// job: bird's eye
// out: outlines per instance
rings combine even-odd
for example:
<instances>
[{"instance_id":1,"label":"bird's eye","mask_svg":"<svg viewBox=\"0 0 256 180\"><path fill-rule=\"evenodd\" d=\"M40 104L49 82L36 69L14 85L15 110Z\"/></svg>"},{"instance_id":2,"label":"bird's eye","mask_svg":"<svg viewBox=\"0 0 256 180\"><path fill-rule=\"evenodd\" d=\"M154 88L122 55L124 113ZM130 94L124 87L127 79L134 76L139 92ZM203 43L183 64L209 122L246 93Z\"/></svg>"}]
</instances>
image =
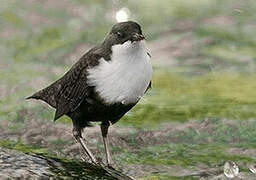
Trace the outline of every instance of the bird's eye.
<instances>
[{"instance_id":1,"label":"bird's eye","mask_svg":"<svg viewBox=\"0 0 256 180\"><path fill-rule=\"evenodd\" d=\"M122 38L123 36L123 34L122 33L118 31L116 34L117 34L118 38Z\"/></svg>"}]
</instances>

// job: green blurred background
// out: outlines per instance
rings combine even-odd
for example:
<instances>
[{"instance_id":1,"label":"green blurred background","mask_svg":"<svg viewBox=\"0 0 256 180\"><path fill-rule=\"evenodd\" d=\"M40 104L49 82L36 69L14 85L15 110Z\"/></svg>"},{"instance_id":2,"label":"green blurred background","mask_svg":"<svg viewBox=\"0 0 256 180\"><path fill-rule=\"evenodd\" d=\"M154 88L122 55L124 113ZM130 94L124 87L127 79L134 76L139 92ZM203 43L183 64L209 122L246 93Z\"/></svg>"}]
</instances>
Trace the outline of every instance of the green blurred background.
<instances>
[{"instance_id":1,"label":"green blurred background","mask_svg":"<svg viewBox=\"0 0 256 180\"><path fill-rule=\"evenodd\" d=\"M256 65L256 38L255 34L256 22L256 3L252 0L158 0L103 1L97 0L65 0L61 1L41 0L0 0L0 130L0 145L11 148L30 146L37 149L43 149L57 155L64 155L73 158L79 157L79 147L74 147L75 154L65 149L75 144L71 137L71 122L67 117L63 117L56 123L52 123L54 111L43 103L25 101L25 97L46 86L58 78L72 66L88 49L101 42L109 31L113 24L117 22L116 16L120 12L127 15L129 20L137 21L141 26L148 42L154 68L153 87L137 106L113 127L112 150L121 169L132 175L146 179L166 179L191 177L182 170L192 173L203 167L214 167L218 164L222 164L227 160L235 160L245 172L247 165L256 162L255 158L249 153L245 153L255 148L256 136L256 124L254 120L256 116L256 77L255 73ZM97 155L103 157L103 148L101 140L92 139L90 144ZM88 134L92 136L96 133L92 130Z\"/></svg>"}]
</instances>

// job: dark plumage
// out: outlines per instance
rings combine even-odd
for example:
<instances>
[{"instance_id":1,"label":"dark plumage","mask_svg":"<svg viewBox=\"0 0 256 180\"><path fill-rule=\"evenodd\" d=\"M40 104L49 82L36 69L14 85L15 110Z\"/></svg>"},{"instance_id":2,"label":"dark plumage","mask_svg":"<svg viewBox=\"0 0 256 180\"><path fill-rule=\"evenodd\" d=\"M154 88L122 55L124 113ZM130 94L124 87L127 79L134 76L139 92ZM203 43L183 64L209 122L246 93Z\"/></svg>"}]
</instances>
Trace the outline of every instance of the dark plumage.
<instances>
[{"instance_id":1,"label":"dark plumage","mask_svg":"<svg viewBox=\"0 0 256 180\"><path fill-rule=\"evenodd\" d=\"M113 45L122 44L128 41L139 41L144 39L140 26L137 23L129 21L130 22L119 23L113 26L111 31L104 41L100 45L93 48L80 58L78 62L73 65L71 69L58 80L47 87L37 92L27 99L39 99L44 101L54 108L56 109L54 120L56 120L62 116L67 115L72 119L74 128L73 132L76 139L83 147L88 155L91 157L92 161L95 161L95 159L89 150L82 141L82 135L81 133L84 128L90 126L90 122L97 121L102 122L101 128L102 130L104 145L106 144L104 137L107 137L107 130L110 125L115 123L138 102L126 104L121 102L109 103L104 100L95 89L95 87L88 83L88 69L91 69L99 65L100 61L98 61L102 58L106 61L111 61L112 47ZM111 161L108 149L106 149L106 152L108 163ZM150 81L147 89L150 87L151 83Z\"/></svg>"}]
</instances>

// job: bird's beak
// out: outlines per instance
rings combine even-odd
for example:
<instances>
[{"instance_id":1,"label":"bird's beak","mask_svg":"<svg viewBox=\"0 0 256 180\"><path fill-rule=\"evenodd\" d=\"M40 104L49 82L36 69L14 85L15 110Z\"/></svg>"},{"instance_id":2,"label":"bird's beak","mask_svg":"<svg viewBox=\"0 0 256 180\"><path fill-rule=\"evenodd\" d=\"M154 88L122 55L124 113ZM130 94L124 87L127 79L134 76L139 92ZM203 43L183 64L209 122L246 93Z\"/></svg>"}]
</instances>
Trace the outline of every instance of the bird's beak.
<instances>
[{"instance_id":1,"label":"bird's beak","mask_svg":"<svg viewBox=\"0 0 256 180\"><path fill-rule=\"evenodd\" d=\"M145 38L142 34L134 33L132 36L132 41L139 41L145 39Z\"/></svg>"}]
</instances>

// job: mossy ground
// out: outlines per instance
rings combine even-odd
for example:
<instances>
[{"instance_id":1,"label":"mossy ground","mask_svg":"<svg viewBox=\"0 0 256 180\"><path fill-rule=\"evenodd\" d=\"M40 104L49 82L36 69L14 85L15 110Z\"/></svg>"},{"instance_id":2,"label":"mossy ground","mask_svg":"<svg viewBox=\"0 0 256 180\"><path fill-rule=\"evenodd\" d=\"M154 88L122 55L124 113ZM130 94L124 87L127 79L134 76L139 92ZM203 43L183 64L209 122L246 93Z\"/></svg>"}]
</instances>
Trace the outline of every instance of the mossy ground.
<instances>
[{"instance_id":1,"label":"mossy ground","mask_svg":"<svg viewBox=\"0 0 256 180\"><path fill-rule=\"evenodd\" d=\"M247 164L256 163L253 155L246 152L253 152L255 138L256 78L255 72L256 54L254 50L256 45L255 32L255 15L256 5L253 0L239 1L235 2L231 0L224 1L218 0L200 1L196 0L188 1L183 0L161 1L123 1L115 7L111 3L100 1L66 1L61 3L57 1L49 1L45 3L13 0L1 2L0 11L0 55L0 130L4 133L0 136L7 140L0 142L1 146L12 148L23 151L60 153L65 154L61 151L74 144L73 140L59 133L54 136L54 130L47 127L42 130L43 124L49 124L53 117L53 110L40 103L28 102L24 99L37 90L44 87L61 76L86 50L103 39L113 23L113 19L106 15L118 8L125 7L129 8L134 18L141 23L146 36L149 41L154 67L153 87L142 101L118 123L122 128L133 129L134 133L116 134L118 140L112 150L115 155L115 159L122 168L132 165L144 165L148 167L157 166L171 167L166 168L167 172L161 173L138 174L139 177L145 175L144 179L178 179L170 173L178 166L194 170L202 166L212 167L223 163L227 160L232 160L239 164L241 170L246 170ZM71 122L67 117L62 117L57 124L51 125L59 128L58 132L62 132L64 126L66 131L70 130ZM91 145L96 148L95 152L102 156L103 147L99 140L94 140ZM33 137L41 133L47 132L47 128L52 131L39 139L49 142L45 144ZM150 133L155 134L160 133L160 137L149 139ZM170 127L171 131L164 135L166 127ZM23 150L23 144L27 144L30 148ZM177 174L182 178L187 179L186 175ZM236 149L235 153L230 153L232 149ZM36 132L29 132L31 127ZM139 140L145 138L147 142ZM77 156L67 153L71 157ZM26 137L26 133L32 137Z\"/></svg>"}]
</instances>

